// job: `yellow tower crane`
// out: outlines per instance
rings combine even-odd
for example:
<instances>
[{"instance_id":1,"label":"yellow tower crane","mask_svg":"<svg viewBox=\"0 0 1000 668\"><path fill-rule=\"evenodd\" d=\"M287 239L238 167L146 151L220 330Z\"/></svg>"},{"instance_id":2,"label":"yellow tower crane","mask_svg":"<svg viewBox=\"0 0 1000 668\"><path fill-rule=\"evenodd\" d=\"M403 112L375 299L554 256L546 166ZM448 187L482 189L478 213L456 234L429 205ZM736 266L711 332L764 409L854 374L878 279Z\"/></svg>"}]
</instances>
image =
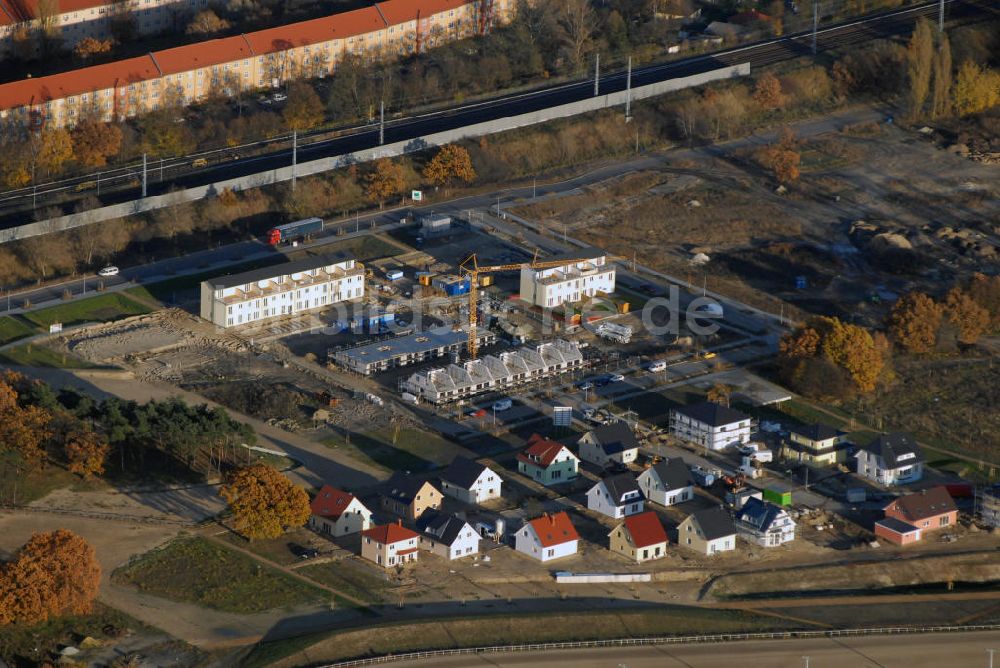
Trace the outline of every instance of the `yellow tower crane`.
<instances>
[{"instance_id":1,"label":"yellow tower crane","mask_svg":"<svg viewBox=\"0 0 1000 668\"><path fill-rule=\"evenodd\" d=\"M469 328L467 345L470 361L477 358L478 289L479 285L479 275L511 271L519 271L523 268L539 269L552 268L582 262L586 262L589 258L551 260L547 261L538 261L536 252L535 258L530 262L510 264L482 266L478 265L477 257L474 252L460 264L460 270L469 277ZM609 256L608 260L614 259Z\"/></svg>"}]
</instances>

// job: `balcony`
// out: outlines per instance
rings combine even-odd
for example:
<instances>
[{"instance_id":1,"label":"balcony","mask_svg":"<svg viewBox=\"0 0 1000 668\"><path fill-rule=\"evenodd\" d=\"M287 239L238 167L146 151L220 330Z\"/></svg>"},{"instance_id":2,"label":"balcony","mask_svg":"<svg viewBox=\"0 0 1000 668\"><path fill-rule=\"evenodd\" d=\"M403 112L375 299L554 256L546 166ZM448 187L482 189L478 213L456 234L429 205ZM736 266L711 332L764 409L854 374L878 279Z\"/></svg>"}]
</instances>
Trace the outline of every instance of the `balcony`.
<instances>
[{"instance_id":1,"label":"balcony","mask_svg":"<svg viewBox=\"0 0 1000 668\"><path fill-rule=\"evenodd\" d=\"M255 285L248 290L237 289L235 293L217 300L227 305L267 297L275 296L299 289L355 276L363 276L365 271L364 266L357 262L354 267L348 270L336 269L330 272L321 270L312 276L305 276L297 280L293 280L288 277L282 282L269 281L267 286L263 288Z\"/></svg>"}]
</instances>

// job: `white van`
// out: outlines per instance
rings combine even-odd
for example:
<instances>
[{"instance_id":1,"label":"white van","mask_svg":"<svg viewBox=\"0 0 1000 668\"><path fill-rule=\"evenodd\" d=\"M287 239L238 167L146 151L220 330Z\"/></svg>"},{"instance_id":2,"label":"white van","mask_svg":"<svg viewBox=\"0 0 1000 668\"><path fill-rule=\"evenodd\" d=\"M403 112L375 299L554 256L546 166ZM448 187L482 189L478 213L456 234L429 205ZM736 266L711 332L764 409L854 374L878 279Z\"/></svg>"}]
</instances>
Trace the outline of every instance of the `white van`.
<instances>
[{"instance_id":1,"label":"white van","mask_svg":"<svg viewBox=\"0 0 1000 668\"><path fill-rule=\"evenodd\" d=\"M496 401L492 406L493 410L498 412L507 410L512 407L512 400L508 398L504 398Z\"/></svg>"},{"instance_id":2,"label":"white van","mask_svg":"<svg viewBox=\"0 0 1000 668\"><path fill-rule=\"evenodd\" d=\"M667 367L666 361L662 360L655 360L648 365L647 369L651 372L658 372L665 371Z\"/></svg>"}]
</instances>

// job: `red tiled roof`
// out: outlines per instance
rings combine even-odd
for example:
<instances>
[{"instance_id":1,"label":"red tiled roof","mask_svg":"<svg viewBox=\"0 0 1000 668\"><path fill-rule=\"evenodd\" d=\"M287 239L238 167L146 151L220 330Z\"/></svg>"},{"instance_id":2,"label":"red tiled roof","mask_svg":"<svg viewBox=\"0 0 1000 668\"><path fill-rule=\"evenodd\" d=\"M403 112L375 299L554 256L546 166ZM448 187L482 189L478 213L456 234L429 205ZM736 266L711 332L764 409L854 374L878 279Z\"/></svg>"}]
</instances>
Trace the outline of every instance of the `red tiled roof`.
<instances>
[{"instance_id":1,"label":"red tiled roof","mask_svg":"<svg viewBox=\"0 0 1000 668\"><path fill-rule=\"evenodd\" d=\"M548 467L565 447L563 444L543 437L537 434L533 434L529 440L529 447L517 455L517 460L537 466Z\"/></svg>"},{"instance_id":2,"label":"red tiled roof","mask_svg":"<svg viewBox=\"0 0 1000 668\"><path fill-rule=\"evenodd\" d=\"M955 503L945 487L939 486L933 488L906 495L895 500L886 506L885 510L894 509L911 522L929 519L948 513L958 511Z\"/></svg>"},{"instance_id":3,"label":"red tiled roof","mask_svg":"<svg viewBox=\"0 0 1000 668\"><path fill-rule=\"evenodd\" d=\"M368 537L377 542L384 545L395 543L412 539L419 538L419 534L403 526L399 522L395 523L377 526L367 530L362 533L363 537Z\"/></svg>"},{"instance_id":4,"label":"red tiled roof","mask_svg":"<svg viewBox=\"0 0 1000 668\"><path fill-rule=\"evenodd\" d=\"M390 25L397 25L416 20L418 15L422 19L426 19L433 15L456 9L468 4L467 0L388 0L377 3L377 7Z\"/></svg>"},{"instance_id":5,"label":"red tiled roof","mask_svg":"<svg viewBox=\"0 0 1000 668\"><path fill-rule=\"evenodd\" d=\"M667 542L667 535L656 513L652 511L649 511L627 517L624 521L625 528L629 533L634 544L640 548Z\"/></svg>"},{"instance_id":6,"label":"red tiled roof","mask_svg":"<svg viewBox=\"0 0 1000 668\"><path fill-rule=\"evenodd\" d=\"M397 551L397 555L404 555L413 553L418 551L418 548L409 548L409 549Z\"/></svg>"},{"instance_id":7,"label":"red tiled roof","mask_svg":"<svg viewBox=\"0 0 1000 668\"><path fill-rule=\"evenodd\" d=\"M157 79L159 74L152 59L148 55L43 77L27 79L0 85L0 109L9 109L31 104L42 104L51 100L69 97L83 93L106 89L140 81Z\"/></svg>"},{"instance_id":8,"label":"red tiled roof","mask_svg":"<svg viewBox=\"0 0 1000 668\"><path fill-rule=\"evenodd\" d=\"M551 547L575 540L579 540L579 536L567 513L563 511L552 515L546 514L529 522L543 547Z\"/></svg>"},{"instance_id":9,"label":"red tiled roof","mask_svg":"<svg viewBox=\"0 0 1000 668\"><path fill-rule=\"evenodd\" d=\"M240 35L231 37L220 38L160 51L154 52L152 56L164 75L169 75L227 63L252 57L254 55L245 37Z\"/></svg>"},{"instance_id":10,"label":"red tiled roof","mask_svg":"<svg viewBox=\"0 0 1000 668\"><path fill-rule=\"evenodd\" d=\"M259 55L278 52L298 47L326 42L386 29L386 24L377 10L373 6L329 16L253 32L245 35L255 54Z\"/></svg>"},{"instance_id":11,"label":"red tiled roof","mask_svg":"<svg viewBox=\"0 0 1000 668\"><path fill-rule=\"evenodd\" d=\"M355 498L352 494L335 488L329 485L324 485L318 493L311 503L311 514L318 516L333 519L339 518Z\"/></svg>"}]
</instances>

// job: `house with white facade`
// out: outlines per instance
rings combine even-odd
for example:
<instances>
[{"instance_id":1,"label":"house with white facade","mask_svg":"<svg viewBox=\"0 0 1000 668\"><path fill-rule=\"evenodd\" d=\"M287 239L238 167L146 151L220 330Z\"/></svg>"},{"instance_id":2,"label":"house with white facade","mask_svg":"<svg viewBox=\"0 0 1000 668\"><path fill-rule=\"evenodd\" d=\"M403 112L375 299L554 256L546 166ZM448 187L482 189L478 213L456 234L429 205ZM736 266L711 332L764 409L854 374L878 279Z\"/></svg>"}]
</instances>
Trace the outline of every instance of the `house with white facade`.
<instances>
[{"instance_id":1,"label":"house with white facade","mask_svg":"<svg viewBox=\"0 0 1000 668\"><path fill-rule=\"evenodd\" d=\"M635 461L638 455L639 444L630 426L624 422L617 422L611 424L603 425L583 435L578 441L580 459L604 468L614 465L626 465Z\"/></svg>"},{"instance_id":2,"label":"house with white facade","mask_svg":"<svg viewBox=\"0 0 1000 668\"><path fill-rule=\"evenodd\" d=\"M376 526L362 532L361 556L379 565L387 568L415 561L418 559L420 535L410 529L402 526L401 521L395 523Z\"/></svg>"},{"instance_id":3,"label":"house with white facade","mask_svg":"<svg viewBox=\"0 0 1000 668\"><path fill-rule=\"evenodd\" d=\"M749 443L753 430L752 419L743 413L714 402L703 402L677 408L671 411L670 420L670 430L676 437L714 451L722 450L732 446Z\"/></svg>"},{"instance_id":4,"label":"house with white facade","mask_svg":"<svg viewBox=\"0 0 1000 668\"><path fill-rule=\"evenodd\" d=\"M512 351L507 351L437 368L418 371L402 383L402 390L431 403L443 404L486 392L502 390L582 368L584 361L578 342L559 339L533 346L524 346Z\"/></svg>"},{"instance_id":5,"label":"house with white facade","mask_svg":"<svg viewBox=\"0 0 1000 668\"><path fill-rule=\"evenodd\" d=\"M639 486L631 473L622 473L607 477L597 483L587 491L586 496L588 509L594 510L612 518L621 518L643 512L644 508L644 500Z\"/></svg>"},{"instance_id":6,"label":"house with white facade","mask_svg":"<svg viewBox=\"0 0 1000 668\"><path fill-rule=\"evenodd\" d=\"M924 455L911 435L899 432L895 432L879 436L869 444L859 449L855 456L857 463L857 474L882 485L891 486L912 483L920 480L923 476Z\"/></svg>"},{"instance_id":7,"label":"house with white facade","mask_svg":"<svg viewBox=\"0 0 1000 668\"><path fill-rule=\"evenodd\" d=\"M325 308L340 303L363 299L365 287L365 270L363 265L352 259L343 260L330 257L312 257L297 261L207 280L201 283L200 316L220 327L236 327Z\"/></svg>"},{"instance_id":8,"label":"house with white facade","mask_svg":"<svg viewBox=\"0 0 1000 668\"><path fill-rule=\"evenodd\" d=\"M566 446L559 442L543 437L538 434L533 434L528 441L528 447L517 455L518 472L544 485L552 485L574 480L578 476L579 460Z\"/></svg>"},{"instance_id":9,"label":"house with white facade","mask_svg":"<svg viewBox=\"0 0 1000 668\"><path fill-rule=\"evenodd\" d=\"M740 510L736 513L735 524L738 534L748 541L763 547L776 547L795 540L796 524L787 511L783 508L775 504L755 498L749 498Z\"/></svg>"},{"instance_id":10,"label":"house with white facade","mask_svg":"<svg viewBox=\"0 0 1000 668\"><path fill-rule=\"evenodd\" d=\"M359 499L352 494L335 488L329 485L324 485L311 502L311 513L309 521L309 527L321 534L336 537L359 532L369 529L372 523L372 513Z\"/></svg>"},{"instance_id":11,"label":"house with white facade","mask_svg":"<svg viewBox=\"0 0 1000 668\"><path fill-rule=\"evenodd\" d=\"M479 554L480 534L465 520L453 515L433 510L429 510L423 514L416 524L421 533L420 546L424 549L450 561Z\"/></svg>"},{"instance_id":12,"label":"house with white facade","mask_svg":"<svg viewBox=\"0 0 1000 668\"><path fill-rule=\"evenodd\" d=\"M709 556L723 552L735 550L736 532L732 517L723 507L713 507L696 511L683 520L678 526L678 544L701 554Z\"/></svg>"},{"instance_id":13,"label":"house with white facade","mask_svg":"<svg viewBox=\"0 0 1000 668\"><path fill-rule=\"evenodd\" d=\"M552 514L546 514L527 523L515 533L515 550L543 562L549 561L575 555L578 550L579 535L565 511Z\"/></svg>"},{"instance_id":14,"label":"house with white facade","mask_svg":"<svg viewBox=\"0 0 1000 668\"><path fill-rule=\"evenodd\" d=\"M566 265L537 269L528 265L522 266L520 280L520 298L537 306L551 308L567 303L573 303L593 297L599 294L609 295L614 292L616 274L614 265L609 263L606 252L595 248L573 250L546 260L547 263L566 259Z\"/></svg>"},{"instance_id":15,"label":"house with white facade","mask_svg":"<svg viewBox=\"0 0 1000 668\"><path fill-rule=\"evenodd\" d=\"M446 495L470 504L480 504L493 499L501 498L502 478L491 469L468 458L462 457L456 457L440 475L441 485L441 491Z\"/></svg>"},{"instance_id":16,"label":"house with white facade","mask_svg":"<svg viewBox=\"0 0 1000 668\"><path fill-rule=\"evenodd\" d=\"M663 506L670 506L692 500L694 496L694 481L690 469L681 457L670 457L657 462L638 475L637 482L646 499Z\"/></svg>"}]
</instances>

